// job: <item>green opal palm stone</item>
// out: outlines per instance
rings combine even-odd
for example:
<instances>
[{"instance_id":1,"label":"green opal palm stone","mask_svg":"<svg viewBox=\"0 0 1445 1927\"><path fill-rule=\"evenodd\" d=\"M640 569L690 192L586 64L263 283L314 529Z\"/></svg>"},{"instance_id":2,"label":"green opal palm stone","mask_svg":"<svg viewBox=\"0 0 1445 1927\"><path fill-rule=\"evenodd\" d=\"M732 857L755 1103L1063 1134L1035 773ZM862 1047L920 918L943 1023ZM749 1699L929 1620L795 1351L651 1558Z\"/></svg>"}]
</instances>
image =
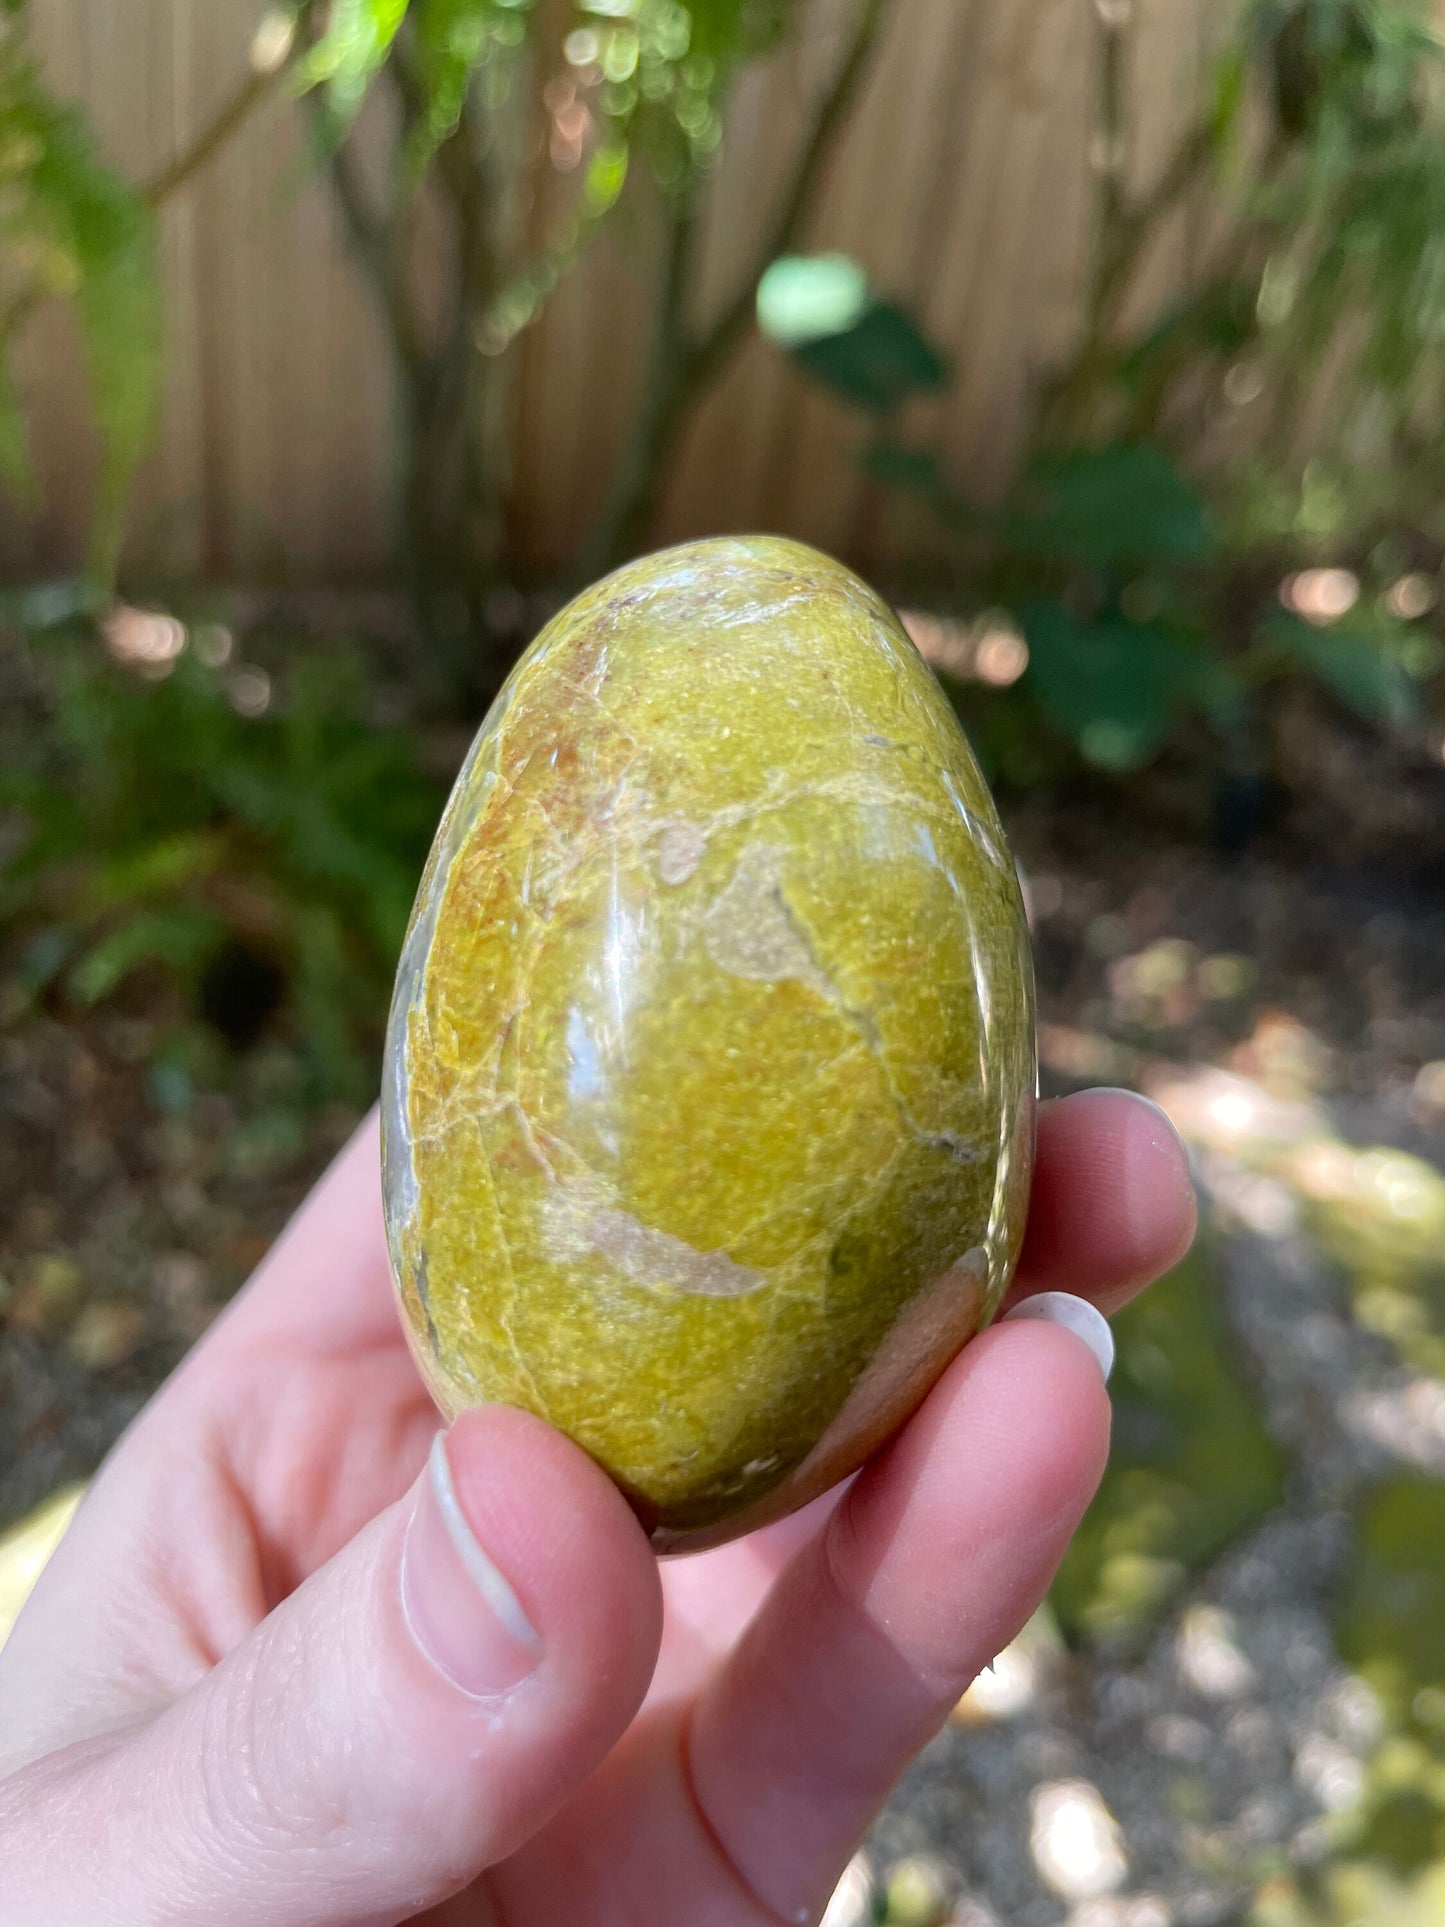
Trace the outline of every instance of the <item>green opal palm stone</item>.
<instances>
[{"instance_id":1,"label":"green opal palm stone","mask_svg":"<svg viewBox=\"0 0 1445 1927\"><path fill-rule=\"evenodd\" d=\"M561 611L522 657L481 729L455 786L420 888L398 976L384 1065L384 1191L390 1247L405 1323L424 1376L444 1412L500 1401L535 1411L578 1441L617 1480L662 1551L713 1544L792 1509L850 1472L898 1427L956 1351L997 1308L1018 1254L1031 1176L1035 1079L1032 971L1019 884L991 799L950 707L895 616L855 575L790 540L701 541L648 557L607 578Z\"/></svg>"}]
</instances>

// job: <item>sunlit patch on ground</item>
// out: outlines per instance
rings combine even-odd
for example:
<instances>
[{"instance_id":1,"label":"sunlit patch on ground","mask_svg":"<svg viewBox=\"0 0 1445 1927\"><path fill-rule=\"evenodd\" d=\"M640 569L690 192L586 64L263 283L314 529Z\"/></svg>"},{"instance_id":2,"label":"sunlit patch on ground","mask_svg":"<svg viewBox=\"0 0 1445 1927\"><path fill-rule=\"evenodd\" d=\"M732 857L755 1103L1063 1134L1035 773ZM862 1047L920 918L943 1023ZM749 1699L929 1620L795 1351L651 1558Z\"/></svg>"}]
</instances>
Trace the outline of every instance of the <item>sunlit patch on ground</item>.
<instances>
[{"instance_id":1,"label":"sunlit patch on ground","mask_svg":"<svg viewBox=\"0 0 1445 1927\"><path fill-rule=\"evenodd\" d=\"M0 1648L5 1643L20 1610L68 1526L81 1497L82 1487L67 1487L0 1538Z\"/></svg>"}]
</instances>

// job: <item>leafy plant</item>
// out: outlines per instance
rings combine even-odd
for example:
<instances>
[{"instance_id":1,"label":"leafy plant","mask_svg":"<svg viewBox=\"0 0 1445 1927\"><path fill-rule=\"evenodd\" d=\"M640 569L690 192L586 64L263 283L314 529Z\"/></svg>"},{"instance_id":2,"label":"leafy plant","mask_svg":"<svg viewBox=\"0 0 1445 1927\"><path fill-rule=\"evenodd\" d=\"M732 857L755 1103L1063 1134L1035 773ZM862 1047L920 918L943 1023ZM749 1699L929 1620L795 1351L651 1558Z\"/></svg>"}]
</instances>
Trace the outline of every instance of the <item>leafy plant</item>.
<instances>
[{"instance_id":1,"label":"leafy plant","mask_svg":"<svg viewBox=\"0 0 1445 1927\"><path fill-rule=\"evenodd\" d=\"M1264 1426L1257 1399L1240 1377L1205 1257L1198 1251L1119 1316L1117 1323L1119 1354L1113 1386L1116 1405L1116 1445L1103 1485L1062 1566L1050 1598L1061 1626L1072 1640L1138 1646L1191 1578L1281 1501L1285 1458Z\"/></svg>"},{"instance_id":2,"label":"leafy plant","mask_svg":"<svg viewBox=\"0 0 1445 1927\"><path fill-rule=\"evenodd\" d=\"M860 265L837 256L778 260L758 288L758 324L806 376L866 413L865 471L883 488L921 504L949 540L963 608L985 627L1003 612L1027 644L1027 669L1016 689L974 708L984 746L1026 774L1051 737L1101 768L1130 771L1191 736L1247 766L1266 758L1272 692L1304 679L1376 726L1409 723L1442 655L1423 608L1402 614L1385 600L1393 578L1378 557L1382 533L1445 554L1441 466L1433 427L1445 390L1445 50L1431 12L1414 0L1262 0L1244 13L1203 101L1156 180L1134 197L1123 186L1130 134L1124 46L1133 11L1101 8L1098 150L1111 159L1101 178L1093 277L1078 346L1044 384L1031 445L1002 504L976 503L950 480L941 456L904 434L902 409L945 379L944 359L900 309L871 288ZM1124 318L1161 226L1206 185L1221 204L1223 236L1202 254L1183 298L1126 325ZM1280 606L1289 573L1323 559L1346 563L1355 589L1350 608Z\"/></svg>"},{"instance_id":3,"label":"leafy plant","mask_svg":"<svg viewBox=\"0 0 1445 1927\"><path fill-rule=\"evenodd\" d=\"M207 666L192 647L128 667L111 659L89 624L68 624L11 638L11 667L30 689L27 704L12 704L0 780L0 807L14 854L0 871L0 916L14 968L32 996L58 995L87 1006L113 997L137 971L157 972L224 1027L245 1032L276 1003L324 1087L364 1097L369 1090L379 1026L417 877L442 801L440 788L420 772L409 737L365 721L358 671L335 651L302 661L276 689L266 714L246 714L266 686L260 670ZM167 628L172 650L183 634L178 624L145 617Z\"/></svg>"},{"instance_id":4,"label":"leafy plant","mask_svg":"<svg viewBox=\"0 0 1445 1927\"><path fill-rule=\"evenodd\" d=\"M404 556L429 639L428 669L445 694L470 696L497 681L505 662L477 658L478 616L490 591L516 573L510 540L509 411L516 343L602 226L630 197L640 224L662 232L652 346L629 423L577 566L596 574L643 542L688 415L744 336L759 275L802 227L891 0L859 0L831 74L807 112L799 154L769 213L762 245L709 316L695 314L699 218L704 191L720 159L725 109L740 72L799 26L802 0L569 0L561 9L512 0L292 0L260 15L247 68L233 93L185 150L148 183L125 183L99 162L81 117L50 99L24 46L24 4L8 5L0 22L0 225L13 289L0 289L0 478L22 489L28 476L21 411L9 371L18 338L44 298L62 292L80 312L107 453L97 502L96 574L113 577L126 484L147 438L159 371L159 308L152 252L152 213L191 182L283 80L307 99L318 163L327 169L358 256L370 278L393 346L406 413L401 494ZM369 90L385 84L395 105L393 153L381 174L359 163L354 124ZM419 245L423 227L440 245Z\"/></svg>"},{"instance_id":5,"label":"leafy plant","mask_svg":"<svg viewBox=\"0 0 1445 1927\"><path fill-rule=\"evenodd\" d=\"M1289 563L1280 543L1251 543L1211 509L1203 491L1156 443L1122 442L1036 453L1000 505L971 503L949 484L934 456L886 438L873 441L863 456L870 476L891 490L921 500L953 537L964 610L986 627L1004 614L1026 642L1026 668L1016 689L975 702L971 719L1008 766L1010 743L1023 746L1031 768L1041 732L1065 739L1086 763L1116 771L1137 770L1182 736L1203 729L1211 748L1248 746L1260 732L1268 694L1299 678L1320 685L1361 718L1380 726L1407 723L1420 714L1421 683L1441 665L1441 645L1422 621L1394 614L1381 599L1389 581L1354 586L1352 607L1308 620L1280 603ZM1010 706L1033 720L1020 731L999 711Z\"/></svg>"},{"instance_id":6,"label":"leafy plant","mask_svg":"<svg viewBox=\"0 0 1445 1927\"><path fill-rule=\"evenodd\" d=\"M299 78L311 86L317 138L360 255L368 267L397 352L409 414L404 517L413 584L435 637L468 636L477 626L468 620L509 562L508 404L516 339L543 309L558 283L636 181L638 214L662 233L652 342L642 386L577 564L579 574L598 574L643 543L687 416L743 337L761 270L789 245L810 210L820 175L868 61L888 0L861 0L842 54L812 109L797 162L771 210L763 245L709 318L694 315L701 197L720 156L724 114L739 73L799 25L800 0L578 0L559 12L525 0L336 0L324 30L300 59ZM385 79L400 109L396 156L384 199L365 190L349 129L366 87ZM441 318L413 246L415 206L424 195L443 214L451 270ZM533 157L541 140L548 164L539 172ZM482 680L494 680L502 664L482 665Z\"/></svg>"},{"instance_id":7,"label":"leafy plant","mask_svg":"<svg viewBox=\"0 0 1445 1927\"><path fill-rule=\"evenodd\" d=\"M149 437L160 374L160 310L151 219L144 199L101 162L82 116L50 97L24 44L22 10L12 5L0 19L0 479L22 503L33 503L36 489L22 402L11 371L12 352L26 324L48 299L69 301L80 322L94 416L104 446L95 502L91 565L95 577L107 583L115 573L127 487Z\"/></svg>"},{"instance_id":8,"label":"leafy plant","mask_svg":"<svg viewBox=\"0 0 1445 1927\"><path fill-rule=\"evenodd\" d=\"M948 366L904 311L872 290L862 269L846 255L786 256L774 261L758 283L756 302L762 332L789 350L794 361L815 380L854 405L887 414L911 398L945 385Z\"/></svg>"}]
</instances>

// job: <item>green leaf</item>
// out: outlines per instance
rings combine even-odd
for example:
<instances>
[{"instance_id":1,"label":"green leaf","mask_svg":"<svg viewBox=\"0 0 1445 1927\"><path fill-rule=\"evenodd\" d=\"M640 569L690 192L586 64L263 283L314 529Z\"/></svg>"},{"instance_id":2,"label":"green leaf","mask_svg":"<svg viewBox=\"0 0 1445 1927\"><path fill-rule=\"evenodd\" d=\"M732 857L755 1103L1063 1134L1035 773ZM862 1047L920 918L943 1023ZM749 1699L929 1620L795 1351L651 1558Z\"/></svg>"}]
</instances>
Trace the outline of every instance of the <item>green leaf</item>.
<instances>
[{"instance_id":1,"label":"green leaf","mask_svg":"<svg viewBox=\"0 0 1445 1927\"><path fill-rule=\"evenodd\" d=\"M986 515L973 504L948 479L934 455L884 438L872 443L862 454L861 465L866 476L886 487L925 503L955 534L974 533L987 527Z\"/></svg>"},{"instance_id":2,"label":"green leaf","mask_svg":"<svg viewBox=\"0 0 1445 1927\"><path fill-rule=\"evenodd\" d=\"M789 350L807 342L844 333L856 325L868 309L871 298L866 274L859 264L843 253L808 256L784 256L772 262L759 281L756 298L758 325L765 336Z\"/></svg>"},{"instance_id":3,"label":"green leaf","mask_svg":"<svg viewBox=\"0 0 1445 1927\"><path fill-rule=\"evenodd\" d=\"M299 80L303 86L326 85L335 105L345 114L356 110L374 76L381 69L407 14L409 0L333 0L327 29L299 66Z\"/></svg>"},{"instance_id":4,"label":"green leaf","mask_svg":"<svg viewBox=\"0 0 1445 1927\"><path fill-rule=\"evenodd\" d=\"M151 438L162 374L162 328L161 299L149 219L139 207L110 237L95 237L95 252L82 256L82 282L76 297L94 413L104 451L95 504L91 546L91 573L98 582L111 584L117 572L124 514L132 479Z\"/></svg>"},{"instance_id":5,"label":"green leaf","mask_svg":"<svg viewBox=\"0 0 1445 1927\"><path fill-rule=\"evenodd\" d=\"M1186 564L1207 562L1217 551L1217 539L1200 495L1160 451L1150 445L1123 443L1096 450L1079 450L1036 460L1025 474L1003 518L1004 532L1015 552L1024 557L1063 561L1101 571L1120 571L1162 563Z\"/></svg>"},{"instance_id":6,"label":"green leaf","mask_svg":"<svg viewBox=\"0 0 1445 1927\"><path fill-rule=\"evenodd\" d=\"M948 366L904 312L889 303L875 302L847 332L801 343L792 350L794 360L818 381L858 407L888 412L912 397L939 390L947 382Z\"/></svg>"},{"instance_id":7,"label":"green leaf","mask_svg":"<svg viewBox=\"0 0 1445 1927\"><path fill-rule=\"evenodd\" d=\"M221 869L225 853L225 841L210 830L190 830L144 842L139 848L127 850L97 865L88 895L89 906L95 913L120 908L172 891L178 891Z\"/></svg>"},{"instance_id":8,"label":"green leaf","mask_svg":"<svg viewBox=\"0 0 1445 1927\"><path fill-rule=\"evenodd\" d=\"M873 444L864 452L863 471L871 478L886 485L910 492L932 502L952 508L959 506L959 498L943 472L936 457L926 451L911 449L900 444L885 440Z\"/></svg>"},{"instance_id":9,"label":"green leaf","mask_svg":"<svg viewBox=\"0 0 1445 1927\"><path fill-rule=\"evenodd\" d=\"M760 281L756 297L760 330L783 347L812 378L854 405L872 410L889 411L912 396L936 390L947 380L947 363L902 310L871 293L863 269L847 256L834 254L810 257L788 256L773 262Z\"/></svg>"},{"instance_id":10,"label":"green leaf","mask_svg":"<svg viewBox=\"0 0 1445 1927\"><path fill-rule=\"evenodd\" d=\"M411 161L416 168L424 165L439 144L456 128L474 81L483 80L483 101L486 106L498 106L510 88L511 63L523 44L523 17L533 9L531 0L412 0L407 16L412 32L416 66L424 96L422 123L415 131ZM374 44L369 56L374 62L367 79L383 64L395 33L383 44Z\"/></svg>"},{"instance_id":11,"label":"green leaf","mask_svg":"<svg viewBox=\"0 0 1445 1927\"><path fill-rule=\"evenodd\" d=\"M1232 359L1248 346L1257 331L1257 287L1229 278L1223 278L1193 291L1163 312L1118 361L1115 378L1126 391L1140 401L1164 395L1170 383L1213 357Z\"/></svg>"},{"instance_id":12,"label":"green leaf","mask_svg":"<svg viewBox=\"0 0 1445 1927\"><path fill-rule=\"evenodd\" d=\"M1213 689L1209 660L1193 639L1162 623L1132 623L1120 616L1091 620L1076 618L1055 601L1027 603L1019 613L1030 652L1026 686L1045 713L1074 740L1085 759L1101 767L1120 770L1142 767L1161 749L1185 707L1202 699Z\"/></svg>"},{"instance_id":13,"label":"green leaf","mask_svg":"<svg viewBox=\"0 0 1445 1927\"><path fill-rule=\"evenodd\" d=\"M583 199L589 214L595 216L603 214L617 203L626 181L629 163L628 149L622 143L605 143L596 149L589 162L583 184Z\"/></svg>"},{"instance_id":14,"label":"green leaf","mask_svg":"<svg viewBox=\"0 0 1445 1927\"><path fill-rule=\"evenodd\" d=\"M160 962L189 975L196 971L223 938L224 926L214 912L180 904L163 910L139 913L125 920L86 952L68 973L71 990L82 1002L93 1004L108 996L129 972L143 963Z\"/></svg>"},{"instance_id":15,"label":"green leaf","mask_svg":"<svg viewBox=\"0 0 1445 1927\"><path fill-rule=\"evenodd\" d=\"M28 428L23 408L8 367L0 359L0 479L21 507L28 510L36 507L38 490L30 454ZM8 348L9 343L0 343L0 355Z\"/></svg>"},{"instance_id":16,"label":"green leaf","mask_svg":"<svg viewBox=\"0 0 1445 1927\"><path fill-rule=\"evenodd\" d=\"M92 404L103 447L92 538L93 572L104 583L113 578L126 493L151 431L161 374L161 310L151 217L138 194L101 162L82 116L50 98L33 64L14 44L7 44L0 59L0 117L12 142L28 155L15 180L3 218L5 238L42 264L27 295L34 299L62 290L72 298L81 325ZM6 433L14 460L14 429Z\"/></svg>"},{"instance_id":17,"label":"green leaf","mask_svg":"<svg viewBox=\"0 0 1445 1927\"><path fill-rule=\"evenodd\" d=\"M1197 1250L1117 1318L1118 1363L1110 1386L1117 1416L1109 1471L1055 1582L1051 1600L1064 1631L1073 1639L1139 1642L1191 1576L1280 1503L1285 1460L1266 1427L1260 1404L1234 1354L1217 1287L1203 1251Z\"/></svg>"},{"instance_id":18,"label":"green leaf","mask_svg":"<svg viewBox=\"0 0 1445 1927\"><path fill-rule=\"evenodd\" d=\"M1419 713L1419 696L1414 678L1390 645L1392 639L1345 621L1321 629L1287 611L1282 610L1272 613L1265 626L1266 639L1289 659L1315 675L1346 705L1371 721L1402 722Z\"/></svg>"},{"instance_id":19,"label":"green leaf","mask_svg":"<svg viewBox=\"0 0 1445 1927\"><path fill-rule=\"evenodd\" d=\"M1216 70L1210 120L1214 140L1220 148L1228 147L1232 142L1239 124L1241 111L1245 99L1249 68L1246 47L1240 42L1225 50Z\"/></svg>"},{"instance_id":20,"label":"green leaf","mask_svg":"<svg viewBox=\"0 0 1445 1927\"><path fill-rule=\"evenodd\" d=\"M1433 1480L1404 1475L1383 1484L1371 1495L1359 1524L1358 1541L1341 1601L1337 1628L1342 1658L1370 1680L1392 1711L1408 1713L1412 1696L1424 1685L1445 1690L1445 1486Z\"/></svg>"}]
</instances>

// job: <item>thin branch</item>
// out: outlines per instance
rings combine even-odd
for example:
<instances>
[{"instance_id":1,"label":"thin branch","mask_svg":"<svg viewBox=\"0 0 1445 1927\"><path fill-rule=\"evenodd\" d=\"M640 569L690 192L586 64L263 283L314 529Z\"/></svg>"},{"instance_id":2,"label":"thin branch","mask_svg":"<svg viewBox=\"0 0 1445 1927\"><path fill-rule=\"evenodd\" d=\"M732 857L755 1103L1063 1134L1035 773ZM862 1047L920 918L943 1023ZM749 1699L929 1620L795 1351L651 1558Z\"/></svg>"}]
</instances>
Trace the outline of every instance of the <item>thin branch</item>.
<instances>
[{"instance_id":1,"label":"thin branch","mask_svg":"<svg viewBox=\"0 0 1445 1927\"><path fill-rule=\"evenodd\" d=\"M1094 283L1093 306L1105 324L1113 315L1146 243L1192 189L1215 151L1215 135L1212 123L1204 119L1185 136L1153 188L1130 205L1121 206L1113 224L1111 244L1101 250Z\"/></svg>"},{"instance_id":2,"label":"thin branch","mask_svg":"<svg viewBox=\"0 0 1445 1927\"><path fill-rule=\"evenodd\" d=\"M1070 362L1050 381L1042 403L1045 431L1055 436L1074 432L1074 418L1087 394L1108 378L1115 359L1109 347L1110 333L1148 247L1161 226L1194 187L1216 151L1213 124L1205 118L1184 135L1154 186L1134 201L1122 204L1106 224L1087 306L1083 336Z\"/></svg>"},{"instance_id":3,"label":"thin branch","mask_svg":"<svg viewBox=\"0 0 1445 1927\"><path fill-rule=\"evenodd\" d=\"M492 227L496 203L486 136L476 122L467 96L456 124L437 144L434 151L435 177L450 208L456 257L458 285L448 344L437 357L438 379L452 383L457 407L462 407L479 349L475 331L491 305L496 277ZM407 127L414 129L425 124L427 102L425 85L405 31L393 42L388 68Z\"/></svg>"},{"instance_id":4,"label":"thin branch","mask_svg":"<svg viewBox=\"0 0 1445 1927\"><path fill-rule=\"evenodd\" d=\"M1119 10L1098 6L1101 28L1096 149L1094 157L1100 181L1100 260L1112 258L1117 249L1117 236L1125 214L1125 177L1128 154L1124 73L1127 23L1132 17L1132 8Z\"/></svg>"},{"instance_id":5,"label":"thin branch","mask_svg":"<svg viewBox=\"0 0 1445 1927\"><path fill-rule=\"evenodd\" d=\"M750 266L739 281L734 293L689 351L690 373L698 383L708 380L729 355L752 315L758 282L769 265L793 244L811 212L826 168L861 85L891 0L866 0L853 39L817 109L793 175Z\"/></svg>"},{"instance_id":6,"label":"thin branch","mask_svg":"<svg viewBox=\"0 0 1445 1927\"><path fill-rule=\"evenodd\" d=\"M41 304L43 291L33 285L20 290L0 311L0 343L8 342L25 328Z\"/></svg>"},{"instance_id":7,"label":"thin branch","mask_svg":"<svg viewBox=\"0 0 1445 1927\"><path fill-rule=\"evenodd\" d=\"M161 206L190 183L276 90L289 67L298 37L293 24L272 48L257 43L252 52L252 67L241 84L191 143L140 190L143 198L153 210Z\"/></svg>"},{"instance_id":8,"label":"thin branch","mask_svg":"<svg viewBox=\"0 0 1445 1927\"><path fill-rule=\"evenodd\" d=\"M489 354L500 353L537 318L548 299L581 258L609 210L571 218L544 245L537 257L503 284L491 302L480 324L480 338Z\"/></svg>"},{"instance_id":9,"label":"thin branch","mask_svg":"<svg viewBox=\"0 0 1445 1927\"><path fill-rule=\"evenodd\" d=\"M694 356L685 336L685 309L697 228L696 197L685 196L674 205L666 231L655 328L649 350L649 379L629 435L613 467L606 496L580 561L587 575L599 575L642 543L653 518L664 478L666 462L695 389Z\"/></svg>"},{"instance_id":10,"label":"thin branch","mask_svg":"<svg viewBox=\"0 0 1445 1927\"><path fill-rule=\"evenodd\" d=\"M435 159L438 175L465 226L485 232L490 216L486 141L471 112L469 101L464 101L457 124L436 144ZM393 42L387 66L405 113L415 126L424 122L426 110L425 86L404 32Z\"/></svg>"},{"instance_id":11,"label":"thin branch","mask_svg":"<svg viewBox=\"0 0 1445 1927\"><path fill-rule=\"evenodd\" d=\"M593 574L621 560L647 538L670 463L692 406L717 376L742 337L753 314L758 283L771 262L794 245L812 211L826 169L859 90L891 0L865 0L853 38L820 101L791 178L749 266L714 318L696 335L685 332L685 308L698 243L696 196L685 197L676 207L665 239L664 290L642 401L614 465L613 476L584 556Z\"/></svg>"},{"instance_id":12,"label":"thin branch","mask_svg":"<svg viewBox=\"0 0 1445 1927\"><path fill-rule=\"evenodd\" d=\"M418 322L408 302L389 224L369 206L346 144L336 142L323 132L326 156L336 198L354 248L374 284L399 363L413 388L426 380L430 371L431 357ZM325 111L318 101L313 111L319 123Z\"/></svg>"}]
</instances>

